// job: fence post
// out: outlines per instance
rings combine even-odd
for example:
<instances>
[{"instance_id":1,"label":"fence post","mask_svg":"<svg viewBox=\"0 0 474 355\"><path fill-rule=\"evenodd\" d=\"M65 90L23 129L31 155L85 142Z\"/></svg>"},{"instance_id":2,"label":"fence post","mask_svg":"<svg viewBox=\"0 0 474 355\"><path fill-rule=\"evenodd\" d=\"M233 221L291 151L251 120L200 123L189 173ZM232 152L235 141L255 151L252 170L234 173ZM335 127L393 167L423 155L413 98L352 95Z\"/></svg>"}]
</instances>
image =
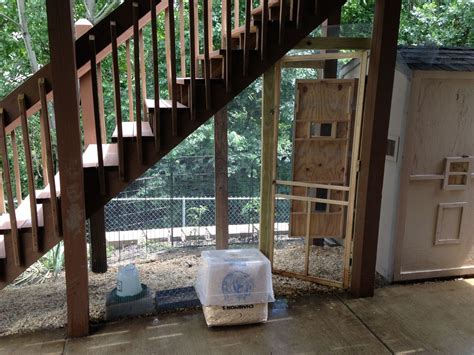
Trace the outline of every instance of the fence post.
<instances>
[{"instance_id":1,"label":"fence post","mask_svg":"<svg viewBox=\"0 0 474 355\"><path fill-rule=\"evenodd\" d=\"M186 197L182 197L182 227L186 227Z\"/></svg>"}]
</instances>

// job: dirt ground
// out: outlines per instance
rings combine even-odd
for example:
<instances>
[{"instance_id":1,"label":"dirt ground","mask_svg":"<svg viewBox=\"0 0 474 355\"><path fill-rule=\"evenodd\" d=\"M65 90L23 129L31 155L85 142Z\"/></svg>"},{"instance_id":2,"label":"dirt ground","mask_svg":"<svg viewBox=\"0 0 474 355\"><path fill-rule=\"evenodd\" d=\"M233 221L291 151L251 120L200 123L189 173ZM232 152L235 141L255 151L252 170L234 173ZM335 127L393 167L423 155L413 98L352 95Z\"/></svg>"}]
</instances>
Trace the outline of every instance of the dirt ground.
<instances>
[{"instance_id":1,"label":"dirt ground","mask_svg":"<svg viewBox=\"0 0 474 355\"><path fill-rule=\"evenodd\" d=\"M58 328L63 326L66 322L66 302L64 273L55 279L50 279L41 284L17 287L9 286L0 292L0 336L5 335L32 331L37 329ZM140 272L141 281L154 291L169 289L194 285L200 260L201 248L184 248L182 249L173 249L157 254L152 258L144 261L137 261L136 264ZM105 295L115 287L116 277L119 265L109 266L108 272L104 274L89 274L90 317L92 322L103 322L105 317ZM342 272L342 261L343 251L342 247L312 247L310 273L327 278L340 279ZM273 282L274 292L277 297L292 298L313 293L327 293L338 292L338 290L295 279L273 275ZM300 244L291 244L275 250L275 263L279 268L289 271L298 271L301 267L304 256L304 247Z\"/></svg>"}]
</instances>

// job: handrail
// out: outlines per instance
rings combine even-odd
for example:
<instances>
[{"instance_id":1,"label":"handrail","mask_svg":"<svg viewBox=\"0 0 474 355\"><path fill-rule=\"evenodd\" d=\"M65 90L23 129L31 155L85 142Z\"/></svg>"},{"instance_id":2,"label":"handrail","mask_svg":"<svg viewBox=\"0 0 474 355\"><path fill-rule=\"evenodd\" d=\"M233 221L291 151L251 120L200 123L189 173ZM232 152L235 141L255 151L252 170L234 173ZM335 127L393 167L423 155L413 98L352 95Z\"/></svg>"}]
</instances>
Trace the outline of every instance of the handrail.
<instances>
[{"instance_id":1,"label":"handrail","mask_svg":"<svg viewBox=\"0 0 474 355\"><path fill-rule=\"evenodd\" d=\"M117 24L117 44L120 45L133 36L133 19L131 15L132 11L132 3L137 2L140 4L139 9L139 30L151 22L151 2L146 0L125 0L125 2L118 7L107 16L88 31L82 36L76 40L76 65L78 72L78 79L90 70L90 60L91 54L89 48L89 36L94 35L96 39L97 57L97 62L101 61L112 52L110 32L110 22L114 20ZM50 101L52 97L52 81L50 63L45 65L0 101L0 106L4 111L5 128L7 134L20 125L20 114L18 106L18 95L25 94L26 113L28 117L38 112L41 108L40 99L38 91L38 80L44 77L47 97ZM164 0L152 0L156 5L156 12L159 13L166 9L168 5L168 1Z\"/></svg>"}]
</instances>

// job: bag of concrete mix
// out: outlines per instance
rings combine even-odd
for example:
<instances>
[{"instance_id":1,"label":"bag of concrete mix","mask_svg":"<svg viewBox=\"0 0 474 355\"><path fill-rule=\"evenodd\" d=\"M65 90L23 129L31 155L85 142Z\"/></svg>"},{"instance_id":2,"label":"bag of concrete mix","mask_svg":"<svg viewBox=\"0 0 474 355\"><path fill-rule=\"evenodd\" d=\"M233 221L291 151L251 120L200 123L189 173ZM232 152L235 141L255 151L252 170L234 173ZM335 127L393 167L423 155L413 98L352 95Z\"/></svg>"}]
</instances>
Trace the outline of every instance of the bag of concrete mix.
<instances>
[{"instance_id":1,"label":"bag of concrete mix","mask_svg":"<svg viewBox=\"0 0 474 355\"><path fill-rule=\"evenodd\" d=\"M203 310L208 326L247 324L265 322L268 317L268 302L274 301L271 273L271 266L269 260L256 249L235 250L204 251L201 256L202 262L199 268L197 282L195 287L199 298L203 306Z\"/></svg>"}]
</instances>

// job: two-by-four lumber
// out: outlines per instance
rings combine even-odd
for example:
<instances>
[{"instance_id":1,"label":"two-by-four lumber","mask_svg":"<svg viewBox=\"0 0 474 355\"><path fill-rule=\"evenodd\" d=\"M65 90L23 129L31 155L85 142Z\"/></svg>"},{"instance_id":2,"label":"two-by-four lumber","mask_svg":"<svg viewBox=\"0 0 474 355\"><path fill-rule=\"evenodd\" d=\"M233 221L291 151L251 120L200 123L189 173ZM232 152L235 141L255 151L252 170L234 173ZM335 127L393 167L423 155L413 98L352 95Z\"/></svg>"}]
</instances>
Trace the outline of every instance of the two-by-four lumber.
<instances>
[{"instance_id":1,"label":"two-by-four lumber","mask_svg":"<svg viewBox=\"0 0 474 355\"><path fill-rule=\"evenodd\" d=\"M176 60L175 28L174 11L174 0L168 0L168 6L165 11L165 30L166 52L166 58L169 94L172 104L172 136L178 136L178 126L177 107L177 103ZM207 1L205 0L203 4L207 4ZM158 108L154 107L156 111Z\"/></svg>"},{"instance_id":2,"label":"two-by-four lumber","mask_svg":"<svg viewBox=\"0 0 474 355\"><path fill-rule=\"evenodd\" d=\"M198 43L198 37L196 37L197 32L196 27L198 23L195 21L196 13L195 14L197 1L193 0L189 0L189 17L190 39L190 94L188 99L188 103L190 108L191 114L191 120L195 120L196 116L196 43Z\"/></svg>"},{"instance_id":3,"label":"two-by-four lumber","mask_svg":"<svg viewBox=\"0 0 474 355\"><path fill-rule=\"evenodd\" d=\"M79 118L79 108L77 86L77 73L75 52L71 2L62 0L46 0L51 67L54 92L54 104L57 138L58 161L60 173L61 201L61 214L63 218L63 229L66 279L67 309L67 334L71 337L86 336L89 332L88 262L87 257L87 245L85 231L85 221L84 176L82 161L81 132Z\"/></svg>"},{"instance_id":4,"label":"two-by-four lumber","mask_svg":"<svg viewBox=\"0 0 474 355\"><path fill-rule=\"evenodd\" d=\"M5 119L4 112L3 108L0 108L0 149L2 157L3 173L7 195L8 208L10 223L10 230L12 247L13 247L14 262L16 266L20 266L22 262L19 238L17 224L13 194L12 189L10 169L7 146L7 139L5 127Z\"/></svg>"},{"instance_id":5,"label":"two-by-four lumber","mask_svg":"<svg viewBox=\"0 0 474 355\"><path fill-rule=\"evenodd\" d=\"M250 48L250 40L251 32L250 34L251 22L252 0L246 0L245 17L245 28L244 39L243 62L243 72L244 76L247 76L249 72L249 68Z\"/></svg>"},{"instance_id":6,"label":"two-by-four lumber","mask_svg":"<svg viewBox=\"0 0 474 355\"><path fill-rule=\"evenodd\" d=\"M184 9L184 0L178 0L179 2L179 18L180 40L180 69L181 77L185 77L187 76L186 72L186 53L185 34L185 30Z\"/></svg>"},{"instance_id":7,"label":"two-by-four lumber","mask_svg":"<svg viewBox=\"0 0 474 355\"><path fill-rule=\"evenodd\" d=\"M140 80L141 88L142 103L143 111L143 120L148 122L148 115L146 103L147 97L146 69L145 48L143 33L143 29L139 29L139 42L140 64L140 74L141 82Z\"/></svg>"},{"instance_id":8,"label":"two-by-four lumber","mask_svg":"<svg viewBox=\"0 0 474 355\"><path fill-rule=\"evenodd\" d=\"M4 214L6 210L5 209L5 194L3 184L3 176L0 172L0 214Z\"/></svg>"},{"instance_id":9,"label":"two-by-four lumber","mask_svg":"<svg viewBox=\"0 0 474 355\"><path fill-rule=\"evenodd\" d=\"M90 218L91 247L90 255L91 253L91 271L95 273L103 273L107 272L107 262L105 222L105 217L104 208L99 208Z\"/></svg>"},{"instance_id":10,"label":"two-by-four lumber","mask_svg":"<svg viewBox=\"0 0 474 355\"><path fill-rule=\"evenodd\" d=\"M13 166L15 181L15 185L16 195L18 206L23 201L22 194L21 178L20 171L19 159L17 139L16 138L16 132L14 128L10 133L11 139L13 158Z\"/></svg>"},{"instance_id":11,"label":"two-by-four lumber","mask_svg":"<svg viewBox=\"0 0 474 355\"><path fill-rule=\"evenodd\" d=\"M27 176L29 197L31 217L32 241L33 245L33 249L36 253L40 250L38 224L38 218L35 188L35 182L29 135L28 122L26 111L26 104L24 95L20 94L18 97L18 102L21 121L22 135L23 144L25 156L25 163L27 172Z\"/></svg>"},{"instance_id":12,"label":"two-by-four lumber","mask_svg":"<svg viewBox=\"0 0 474 355\"><path fill-rule=\"evenodd\" d=\"M119 169L119 176L122 181L126 180L125 179L125 173L124 150L123 135L122 122L121 101L120 78L118 51L117 39L116 22L112 21L110 24L111 39L112 45L112 69L114 92L114 96L115 118L117 129L117 134Z\"/></svg>"},{"instance_id":13,"label":"two-by-four lumber","mask_svg":"<svg viewBox=\"0 0 474 355\"><path fill-rule=\"evenodd\" d=\"M99 190L101 195L105 195L106 191L105 173L104 166L102 143L102 134L101 119L99 103L98 81L97 78L96 50L95 41L95 36L91 35L89 36L90 46L91 70L91 74L92 92L94 113L95 133L96 143L97 147L98 163L98 176Z\"/></svg>"},{"instance_id":14,"label":"two-by-four lumber","mask_svg":"<svg viewBox=\"0 0 474 355\"><path fill-rule=\"evenodd\" d=\"M366 49L370 49L371 43L371 38L361 37L307 37L296 45L293 49L304 49L327 50L342 50L344 49L349 50Z\"/></svg>"},{"instance_id":15,"label":"two-by-four lumber","mask_svg":"<svg viewBox=\"0 0 474 355\"><path fill-rule=\"evenodd\" d=\"M150 0L151 14L151 25L152 47L152 56L153 60L152 64L153 68L153 82L154 102L153 123L153 130L155 143L155 147L156 151L159 151L161 146L161 121L159 105L160 95L159 85L158 54L158 43L157 18L155 0Z\"/></svg>"},{"instance_id":16,"label":"two-by-four lumber","mask_svg":"<svg viewBox=\"0 0 474 355\"><path fill-rule=\"evenodd\" d=\"M132 4L133 27L134 54L135 96L136 127L136 135L137 149L138 161L143 164L143 154L142 131L142 115L141 117L142 104L140 78L141 74L140 67L140 51L139 28L139 2L135 2Z\"/></svg>"},{"instance_id":17,"label":"two-by-four lumber","mask_svg":"<svg viewBox=\"0 0 474 355\"><path fill-rule=\"evenodd\" d=\"M285 37L286 22L288 15L288 5L286 0L280 0L281 2L280 6L279 23L279 45L283 44L283 41Z\"/></svg>"},{"instance_id":18,"label":"two-by-four lumber","mask_svg":"<svg viewBox=\"0 0 474 355\"><path fill-rule=\"evenodd\" d=\"M134 115L133 94L132 73L131 65L130 40L126 40L126 55L127 77L127 89L129 105L129 121L134 121Z\"/></svg>"},{"instance_id":19,"label":"two-by-four lumber","mask_svg":"<svg viewBox=\"0 0 474 355\"><path fill-rule=\"evenodd\" d=\"M44 78L40 78L38 81L38 87L41 106L40 117L42 130L44 134L42 138L42 145L45 150L45 156L46 160L42 162L46 167L46 172L48 177L50 194L50 198L52 221L54 228L54 233L59 238L62 234L62 228L60 222L60 213L58 201L53 160L51 137L49 119L49 115L46 92L46 83Z\"/></svg>"},{"instance_id":20,"label":"two-by-four lumber","mask_svg":"<svg viewBox=\"0 0 474 355\"><path fill-rule=\"evenodd\" d=\"M352 268L351 291L356 297L367 297L373 295L381 203L387 141L396 57L397 43L401 6L401 0L377 0L375 7L375 15L369 69L369 75L367 85L361 138L360 167L356 204Z\"/></svg>"},{"instance_id":21,"label":"two-by-four lumber","mask_svg":"<svg viewBox=\"0 0 474 355\"><path fill-rule=\"evenodd\" d=\"M207 0L204 0L203 4L204 22L203 27L204 25L204 68L205 90L205 95L206 109L209 110L211 109L211 89L210 84L211 86L210 73L210 48L209 37L210 21L212 21L212 15L210 19L209 12L209 4Z\"/></svg>"},{"instance_id":22,"label":"two-by-four lumber","mask_svg":"<svg viewBox=\"0 0 474 355\"><path fill-rule=\"evenodd\" d=\"M267 51L268 45L268 28L269 22L268 24L269 16L269 0L262 0L263 2L262 19L260 37L260 41L261 59L262 61L266 60Z\"/></svg>"},{"instance_id":23,"label":"two-by-four lumber","mask_svg":"<svg viewBox=\"0 0 474 355\"><path fill-rule=\"evenodd\" d=\"M228 249L228 243L229 233L228 228L229 224L228 209L228 144L227 133L228 123L227 106L223 106L214 116L214 135L215 157L215 185L216 207L216 212L215 216L216 222L216 249Z\"/></svg>"},{"instance_id":24,"label":"two-by-four lumber","mask_svg":"<svg viewBox=\"0 0 474 355\"><path fill-rule=\"evenodd\" d=\"M223 12L222 16L225 21L225 27L223 27L223 31L225 31L225 46L226 50L225 61L225 76L226 88L227 92L230 92L232 88L231 79L232 81L232 35L231 12L231 0L223 0Z\"/></svg>"}]
</instances>

